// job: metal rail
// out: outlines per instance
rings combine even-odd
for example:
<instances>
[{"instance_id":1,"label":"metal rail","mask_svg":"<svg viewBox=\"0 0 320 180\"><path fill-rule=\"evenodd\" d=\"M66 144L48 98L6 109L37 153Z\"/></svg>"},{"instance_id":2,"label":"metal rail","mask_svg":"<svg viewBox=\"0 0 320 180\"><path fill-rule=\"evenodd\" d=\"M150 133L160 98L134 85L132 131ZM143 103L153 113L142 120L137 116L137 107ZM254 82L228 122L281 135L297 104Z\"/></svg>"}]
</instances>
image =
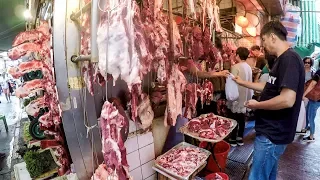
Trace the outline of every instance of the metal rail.
<instances>
[{"instance_id":1,"label":"metal rail","mask_svg":"<svg viewBox=\"0 0 320 180\"><path fill-rule=\"evenodd\" d=\"M71 61L75 63L82 61L90 61L91 59L91 55L82 55L76 56L78 55L74 55L72 56L71 57Z\"/></svg>"},{"instance_id":2,"label":"metal rail","mask_svg":"<svg viewBox=\"0 0 320 180\"><path fill-rule=\"evenodd\" d=\"M70 17L71 20L76 21L81 15L82 14L86 12L91 8L91 4L93 3L90 2L88 3L77 12L71 14Z\"/></svg>"}]
</instances>

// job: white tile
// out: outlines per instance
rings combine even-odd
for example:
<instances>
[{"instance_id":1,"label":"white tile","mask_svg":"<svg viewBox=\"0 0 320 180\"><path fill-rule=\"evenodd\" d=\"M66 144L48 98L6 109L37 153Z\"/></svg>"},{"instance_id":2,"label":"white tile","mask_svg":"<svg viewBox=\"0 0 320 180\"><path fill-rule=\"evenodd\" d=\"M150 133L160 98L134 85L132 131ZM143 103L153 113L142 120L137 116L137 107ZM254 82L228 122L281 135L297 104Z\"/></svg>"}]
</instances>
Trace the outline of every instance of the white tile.
<instances>
[{"instance_id":1,"label":"white tile","mask_svg":"<svg viewBox=\"0 0 320 180\"><path fill-rule=\"evenodd\" d=\"M136 127L136 123L130 120L129 123L129 133L134 132L137 130Z\"/></svg>"},{"instance_id":2,"label":"white tile","mask_svg":"<svg viewBox=\"0 0 320 180\"><path fill-rule=\"evenodd\" d=\"M140 160L141 164L144 164L150 161L155 159L154 143L151 144L146 146L140 149L139 150L140 156Z\"/></svg>"},{"instance_id":3,"label":"white tile","mask_svg":"<svg viewBox=\"0 0 320 180\"><path fill-rule=\"evenodd\" d=\"M137 151L135 151L127 155L127 159L129 166L129 171L133 170L141 165L139 156L139 152Z\"/></svg>"},{"instance_id":4,"label":"white tile","mask_svg":"<svg viewBox=\"0 0 320 180\"><path fill-rule=\"evenodd\" d=\"M135 137L132 137L126 140L125 144L124 144L126 148L127 152L127 154L128 154L134 151L138 150L138 140L137 136L133 136Z\"/></svg>"},{"instance_id":5,"label":"white tile","mask_svg":"<svg viewBox=\"0 0 320 180\"><path fill-rule=\"evenodd\" d=\"M141 148L152 143L153 143L154 139L153 138L152 132L149 132L145 134L138 135L138 140L139 148Z\"/></svg>"},{"instance_id":6,"label":"white tile","mask_svg":"<svg viewBox=\"0 0 320 180\"><path fill-rule=\"evenodd\" d=\"M149 177L155 173L155 172L152 168L154 164L154 160L151 161L141 166L142 170L142 175L144 180L145 179Z\"/></svg>"},{"instance_id":7,"label":"white tile","mask_svg":"<svg viewBox=\"0 0 320 180\"><path fill-rule=\"evenodd\" d=\"M143 178L142 179L141 167L139 167L129 172L130 176L132 176L134 180L142 180Z\"/></svg>"},{"instance_id":8,"label":"white tile","mask_svg":"<svg viewBox=\"0 0 320 180\"><path fill-rule=\"evenodd\" d=\"M157 180L157 176L158 175L154 174L153 175L143 180Z\"/></svg>"}]
</instances>

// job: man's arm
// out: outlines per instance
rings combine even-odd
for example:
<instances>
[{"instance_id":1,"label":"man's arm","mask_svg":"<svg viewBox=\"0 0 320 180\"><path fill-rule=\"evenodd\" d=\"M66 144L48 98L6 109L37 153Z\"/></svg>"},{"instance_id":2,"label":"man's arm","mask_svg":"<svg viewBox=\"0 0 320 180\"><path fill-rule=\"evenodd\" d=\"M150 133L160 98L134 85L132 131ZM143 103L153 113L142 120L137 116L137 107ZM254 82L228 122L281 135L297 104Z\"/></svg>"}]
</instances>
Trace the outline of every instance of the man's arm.
<instances>
[{"instance_id":1,"label":"man's arm","mask_svg":"<svg viewBox=\"0 0 320 180\"><path fill-rule=\"evenodd\" d=\"M262 92L266 84L265 82L257 82L253 83L255 82L244 81L238 76L233 79L233 80L240 85L250 89L254 89L253 90Z\"/></svg>"},{"instance_id":2,"label":"man's arm","mask_svg":"<svg viewBox=\"0 0 320 180\"><path fill-rule=\"evenodd\" d=\"M296 92L292 90L287 88L283 88L281 91L280 95L277 96L269 100L265 101L258 102L254 100L248 101L249 102L245 105L249 108L254 109L275 110L279 110L282 109L291 108L294 104L296 100Z\"/></svg>"},{"instance_id":3,"label":"man's arm","mask_svg":"<svg viewBox=\"0 0 320 180\"><path fill-rule=\"evenodd\" d=\"M192 74L193 74L199 77L200 78L205 78L222 77L227 77L229 73L230 72L226 70L218 72L213 72L199 71L197 67L196 66L192 64L193 65L189 65L188 71Z\"/></svg>"}]
</instances>

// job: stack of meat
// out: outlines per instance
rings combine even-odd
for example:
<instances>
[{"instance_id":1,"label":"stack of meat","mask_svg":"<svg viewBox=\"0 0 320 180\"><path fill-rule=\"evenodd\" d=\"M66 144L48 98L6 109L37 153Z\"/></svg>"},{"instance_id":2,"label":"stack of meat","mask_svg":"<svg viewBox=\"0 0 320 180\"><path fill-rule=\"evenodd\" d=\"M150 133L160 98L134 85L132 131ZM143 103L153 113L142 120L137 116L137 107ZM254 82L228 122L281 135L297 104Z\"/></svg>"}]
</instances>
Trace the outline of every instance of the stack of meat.
<instances>
[{"instance_id":1,"label":"stack of meat","mask_svg":"<svg viewBox=\"0 0 320 180\"><path fill-rule=\"evenodd\" d=\"M103 106L100 118L100 125L102 136L102 151L104 159L104 165L100 165L93 177L95 179L119 179L121 180L130 179L129 172L129 166L126 157L126 149L124 145L123 138L121 131L128 128L128 124L125 119L123 115L120 114L118 110L114 105L107 101L106 101ZM106 174L102 178L102 173Z\"/></svg>"},{"instance_id":2,"label":"stack of meat","mask_svg":"<svg viewBox=\"0 0 320 180\"><path fill-rule=\"evenodd\" d=\"M223 119L216 116L212 113L211 113L204 116L206 117L201 117L195 118L189 121L187 125L189 132L198 134L198 136L202 138L211 139L215 140L226 136L227 134L233 126L233 122L227 119Z\"/></svg>"},{"instance_id":3,"label":"stack of meat","mask_svg":"<svg viewBox=\"0 0 320 180\"><path fill-rule=\"evenodd\" d=\"M50 40L51 36L49 26L47 22L41 22L41 25L36 29L29 31L23 32L17 35L13 43L13 48L8 53L9 58L16 60L21 58L24 61L17 67L9 70L13 77L18 78L22 77L25 81L23 85L16 90L16 96L20 98L32 97L30 102L26 107L27 114L40 122L40 127L44 132L45 134L53 136L55 140L59 145L59 153L57 153L59 168L59 176L67 173L70 168L70 164L66 149L65 150L62 129L60 128L61 121L60 117L61 113L57 97L54 74L53 73L53 63ZM38 74L35 76L29 74L31 74Z\"/></svg>"},{"instance_id":4,"label":"stack of meat","mask_svg":"<svg viewBox=\"0 0 320 180\"><path fill-rule=\"evenodd\" d=\"M185 178L186 177L190 176L199 166L199 165L203 164L206 159L208 155L200 150L200 148L190 147L184 146L180 146L172 149L164 155L159 157L156 161L157 165L160 166L167 171L174 175L178 175Z\"/></svg>"}]
</instances>

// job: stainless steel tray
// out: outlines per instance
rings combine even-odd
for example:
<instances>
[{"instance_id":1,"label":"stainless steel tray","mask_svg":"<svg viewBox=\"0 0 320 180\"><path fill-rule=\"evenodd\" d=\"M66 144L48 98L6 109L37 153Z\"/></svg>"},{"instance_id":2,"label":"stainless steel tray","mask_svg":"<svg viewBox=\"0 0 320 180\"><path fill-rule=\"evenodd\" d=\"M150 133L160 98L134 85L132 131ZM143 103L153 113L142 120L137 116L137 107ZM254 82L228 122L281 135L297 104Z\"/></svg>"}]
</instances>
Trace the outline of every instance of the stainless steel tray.
<instances>
[{"instance_id":1,"label":"stainless steel tray","mask_svg":"<svg viewBox=\"0 0 320 180\"><path fill-rule=\"evenodd\" d=\"M155 160L155 164L154 169L156 170L160 170L160 173L165 173L163 174L174 178L183 180L187 180L201 167L205 164L207 159L211 154L209 151L198 147L185 142L182 142L175 146L171 149L162 155L161 155ZM206 158L204 158L203 162L199 163L199 165L193 170L195 171L190 172L188 176L183 177L165 168L158 164L159 159L164 156L171 152L172 150L172 149L176 149L182 146L183 147L190 147L198 149L206 155Z\"/></svg>"},{"instance_id":2,"label":"stainless steel tray","mask_svg":"<svg viewBox=\"0 0 320 180\"><path fill-rule=\"evenodd\" d=\"M231 121L232 123L232 127L227 131L226 135L221 137L217 139L211 139L199 137L199 133L194 133L189 131L188 128L188 123L187 123L183 126L180 128L180 132L187 135L191 137L199 140L200 141L204 141L208 142L215 143L219 142L226 138L233 130L237 125L237 121L236 121L232 119L220 116L215 115L218 117L222 119L226 119ZM201 115L200 117L206 117L207 114L203 114L205 115Z\"/></svg>"}]
</instances>

